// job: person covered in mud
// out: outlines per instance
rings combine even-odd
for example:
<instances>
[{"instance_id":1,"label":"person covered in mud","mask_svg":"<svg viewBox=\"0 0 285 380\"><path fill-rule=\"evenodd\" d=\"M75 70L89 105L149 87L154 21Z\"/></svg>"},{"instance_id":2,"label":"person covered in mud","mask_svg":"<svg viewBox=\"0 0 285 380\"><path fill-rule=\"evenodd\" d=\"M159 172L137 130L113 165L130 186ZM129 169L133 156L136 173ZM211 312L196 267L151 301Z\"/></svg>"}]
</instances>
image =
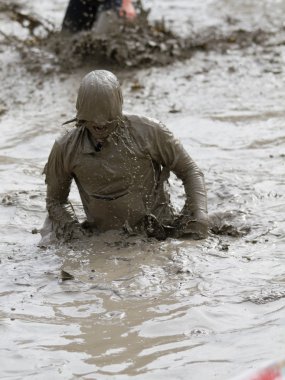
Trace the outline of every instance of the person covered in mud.
<instances>
[{"instance_id":1,"label":"person covered in mud","mask_svg":"<svg viewBox=\"0 0 285 380\"><path fill-rule=\"evenodd\" d=\"M136 16L136 12L131 0L69 0L69 1L63 21L62 26L62 31L65 32L75 33L83 30L87 30L91 29L98 16L105 11L111 10L115 10L120 17L124 17L128 20L133 21Z\"/></svg>"},{"instance_id":2,"label":"person covered in mud","mask_svg":"<svg viewBox=\"0 0 285 380\"><path fill-rule=\"evenodd\" d=\"M46 204L48 215L42 234L43 236L49 225L56 237L65 239L80 238L86 235L111 230L123 230L131 234L146 232L147 236L163 240L169 236L176 237L187 235L193 239L206 238L208 227L207 204L203 174L181 144L163 124L148 117L123 113L123 99L120 85L115 75L105 70L96 70L87 74L83 79L79 89L76 106L77 112L76 118L65 123L75 122L75 127L55 142L44 170L46 175L47 193ZM183 181L186 199L185 204L179 215L175 215L167 192L164 185L169 176L171 171ZM77 186L86 216L86 222L80 223L68 201L71 184L74 179Z\"/></svg>"}]
</instances>

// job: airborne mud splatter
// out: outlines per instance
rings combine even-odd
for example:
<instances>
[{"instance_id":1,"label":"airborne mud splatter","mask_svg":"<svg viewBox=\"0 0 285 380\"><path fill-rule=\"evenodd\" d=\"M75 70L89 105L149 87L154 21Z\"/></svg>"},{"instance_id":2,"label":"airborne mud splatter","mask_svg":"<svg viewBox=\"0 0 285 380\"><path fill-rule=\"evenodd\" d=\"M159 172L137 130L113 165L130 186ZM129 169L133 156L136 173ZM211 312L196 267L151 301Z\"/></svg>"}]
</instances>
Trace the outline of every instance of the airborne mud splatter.
<instances>
[{"instance_id":1,"label":"airborne mud splatter","mask_svg":"<svg viewBox=\"0 0 285 380\"><path fill-rule=\"evenodd\" d=\"M155 58L143 64L143 53L151 54L158 47L149 45L141 54L132 50L128 53L133 66L127 67L115 55L108 58L108 63L93 63L94 56L86 58L86 38L82 36L75 45L80 59L68 67L60 52L56 52L59 26L66 4L60 0L35 2L18 0L19 11L41 21L47 30L40 25L33 29L25 19L24 26L1 12L0 67L1 92L0 97L1 146L0 163L0 250L1 341L0 374L4 379L75 379L156 379L227 380L245 370L254 368L281 355L284 347L284 309L285 305L284 266L284 193L284 125L285 121L284 20L285 2L274 0L207 0L145 1L152 9L153 18L160 19L163 12L167 31L170 24L177 32L190 16L190 35L172 33L171 37L184 44L178 56L162 52L169 66ZM180 139L206 175L210 214L214 215L216 232L203 242L172 239L160 242L138 236L123 237L119 232L110 232L79 242L55 245L43 250L37 247L40 236L36 233L45 219L45 187L42 171L53 141L62 131L61 123L74 115L74 103L80 79L87 71L108 64L119 77L123 88L126 110L155 117L165 122ZM177 209L183 204L182 185L170 177L170 188ZM83 214L76 192L72 192L71 200L80 218Z\"/></svg>"},{"instance_id":2,"label":"airborne mud splatter","mask_svg":"<svg viewBox=\"0 0 285 380\"><path fill-rule=\"evenodd\" d=\"M149 22L149 11L145 10L139 0L137 5L138 15L136 23L127 22L122 19L116 20L117 25L114 31L101 35L96 34L94 29L71 35L64 35L59 31L47 20L34 15L29 15L16 3L7 2L1 5L0 12L12 20L17 22L28 30L28 37L24 40L6 36L8 42L16 44L22 55L23 60L30 69L48 71L47 67L64 71L69 71L85 65L114 65L121 68L135 68L153 66L164 66L179 60L189 59L197 51L226 50L240 47L245 48L254 44L266 46L272 44L272 38L276 36L276 28L269 28L263 29L259 27L249 30L240 25L239 21L228 16L226 20L229 27L225 30L214 27L204 29L187 37L183 37L171 31L163 19L153 22ZM284 33L279 36L281 30L277 30L279 42L285 38Z\"/></svg>"}]
</instances>

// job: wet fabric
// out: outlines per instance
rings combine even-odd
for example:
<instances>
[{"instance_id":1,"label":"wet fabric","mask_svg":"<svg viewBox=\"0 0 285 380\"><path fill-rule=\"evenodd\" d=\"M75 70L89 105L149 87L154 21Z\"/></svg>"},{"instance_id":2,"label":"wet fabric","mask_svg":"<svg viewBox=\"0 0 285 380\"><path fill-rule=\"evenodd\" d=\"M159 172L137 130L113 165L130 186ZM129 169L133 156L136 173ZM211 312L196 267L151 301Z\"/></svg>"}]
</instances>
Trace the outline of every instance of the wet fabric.
<instances>
[{"instance_id":1,"label":"wet fabric","mask_svg":"<svg viewBox=\"0 0 285 380\"><path fill-rule=\"evenodd\" d=\"M79 224L77 218L68 206L68 197L72 180L76 181L88 223L100 231L125 227L127 230L144 225L145 217L151 215L152 224L174 225L174 216L169 197L164 188L164 183L168 179L170 171L183 181L186 197L186 201L177 225L180 230L186 229L199 234L200 223L203 230L207 229L207 203L203 175L181 144L163 124L150 118L122 113L123 98L119 82L115 75L105 70L95 70L86 75L81 82L76 103L77 114L75 119L76 127L56 142L53 147L45 169L47 188L47 209L57 235L73 235Z\"/></svg>"},{"instance_id":2,"label":"wet fabric","mask_svg":"<svg viewBox=\"0 0 285 380\"><path fill-rule=\"evenodd\" d=\"M75 33L83 30L87 30L91 29L100 11L107 10L115 8L118 9L121 5L121 0L69 0L69 2L64 18L62 26L62 30L71 32Z\"/></svg>"},{"instance_id":3,"label":"wet fabric","mask_svg":"<svg viewBox=\"0 0 285 380\"><path fill-rule=\"evenodd\" d=\"M159 221L166 224L171 223L174 217L168 194L165 192L163 184L168 175L169 171L173 171L183 182L187 198L186 205L183 211L194 217L197 212L207 213L206 196L203 177L201 172L177 139L172 134L169 130L160 123L152 119L135 115L125 115L118 127L104 142L100 150L96 152L96 145L88 129L83 126L75 128L55 142L46 167L47 199L47 207L50 216L54 223L69 223L77 219L71 213L66 211L66 206L72 180L76 182L88 222L95 224L99 230L118 229L126 225L133 228L141 222L145 215L152 214L156 216Z\"/></svg>"},{"instance_id":4,"label":"wet fabric","mask_svg":"<svg viewBox=\"0 0 285 380\"><path fill-rule=\"evenodd\" d=\"M91 121L98 125L103 125L118 119L122 116L122 112L123 98L119 82L115 75L106 70L97 70L91 72L84 77L79 88L76 105L77 113L76 117L78 120Z\"/></svg>"}]
</instances>

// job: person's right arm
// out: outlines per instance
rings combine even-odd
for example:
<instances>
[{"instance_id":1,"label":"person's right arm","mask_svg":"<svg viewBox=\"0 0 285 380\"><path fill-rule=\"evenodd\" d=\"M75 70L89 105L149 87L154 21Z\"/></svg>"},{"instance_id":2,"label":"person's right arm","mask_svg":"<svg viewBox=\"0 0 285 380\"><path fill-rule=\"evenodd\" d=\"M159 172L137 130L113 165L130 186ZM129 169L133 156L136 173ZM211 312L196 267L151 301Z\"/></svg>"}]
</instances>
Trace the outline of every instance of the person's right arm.
<instances>
[{"instance_id":1,"label":"person's right arm","mask_svg":"<svg viewBox=\"0 0 285 380\"><path fill-rule=\"evenodd\" d=\"M58 238L62 238L66 240L79 237L83 234L79 223L68 200L72 179L72 175L69 170L68 166L64 161L64 147L57 142L55 142L48 159L44 172L46 176L47 192L46 205L48 213L53 225L53 228Z\"/></svg>"}]
</instances>

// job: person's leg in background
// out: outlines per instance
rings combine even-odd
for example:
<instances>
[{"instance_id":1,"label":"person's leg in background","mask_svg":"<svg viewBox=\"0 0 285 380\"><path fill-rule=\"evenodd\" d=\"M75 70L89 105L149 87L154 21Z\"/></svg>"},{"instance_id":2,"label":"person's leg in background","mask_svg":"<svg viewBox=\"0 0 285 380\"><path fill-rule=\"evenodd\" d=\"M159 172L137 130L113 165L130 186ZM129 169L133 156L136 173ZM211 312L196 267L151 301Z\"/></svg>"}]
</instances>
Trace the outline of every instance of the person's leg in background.
<instances>
[{"instance_id":1,"label":"person's leg in background","mask_svg":"<svg viewBox=\"0 0 285 380\"><path fill-rule=\"evenodd\" d=\"M122 17L126 17L128 20L133 21L136 16L136 12L131 0L69 0L69 2L62 25L62 31L65 31L73 33L79 32L83 30L87 30L91 29L100 11L106 11L112 9L114 9L118 15Z\"/></svg>"},{"instance_id":2,"label":"person's leg in background","mask_svg":"<svg viewBox=\"0 0 285 380\"><path fill-rule=\"evenodd\" d=\"M62 25L62 31L67 31L73 33L75 33L83 30L87 30L91 29L93 24L96 19L97 14L99 6L102 4L102 1L94 0L69 0L69 2Z\"/></svg>"}]
</instances>

